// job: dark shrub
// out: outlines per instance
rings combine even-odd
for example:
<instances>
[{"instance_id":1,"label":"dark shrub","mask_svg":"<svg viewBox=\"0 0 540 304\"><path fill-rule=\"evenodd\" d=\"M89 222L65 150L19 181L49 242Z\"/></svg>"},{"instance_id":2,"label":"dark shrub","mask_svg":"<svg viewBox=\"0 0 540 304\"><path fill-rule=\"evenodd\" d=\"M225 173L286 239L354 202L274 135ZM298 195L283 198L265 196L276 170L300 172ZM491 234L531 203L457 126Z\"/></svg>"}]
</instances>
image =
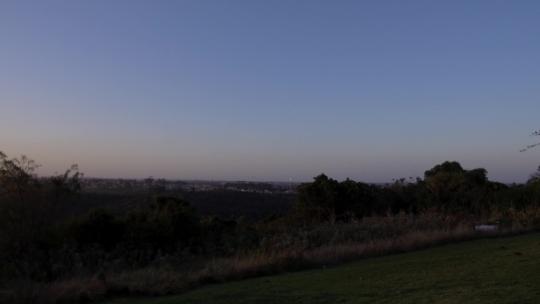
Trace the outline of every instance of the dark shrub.
<instances>
[{"instance_id":1,"label":"dark shrub","mask_svg":"<svg viewBox=\"0 0 540 304\"><path fill-rule=\"evenodd\" d=\"M88 247L93 245L97 245L106 250L110 250L123 240L122 239L124 232L124 223L117 218L110 212L104 209L98 209L90 212L89 213L73 223L71 229L69 229L75 242L81 247Z\"/></svg>"},{"instance_id":2,"label":"dark shrub","mask_svg":"<svg viewBox=\"0 0 540 304\"><path fill-rule=\"evenodd\" d=\"M151 204L149 209L136 211L129 215L126 222L126 240L133 246L148 246L155 249L169 252L180 249L192 249L197 241L197 237L200 233L199 219L194 210L186 201L173 197L159 197Z\"/></svg>"}]
</instances>

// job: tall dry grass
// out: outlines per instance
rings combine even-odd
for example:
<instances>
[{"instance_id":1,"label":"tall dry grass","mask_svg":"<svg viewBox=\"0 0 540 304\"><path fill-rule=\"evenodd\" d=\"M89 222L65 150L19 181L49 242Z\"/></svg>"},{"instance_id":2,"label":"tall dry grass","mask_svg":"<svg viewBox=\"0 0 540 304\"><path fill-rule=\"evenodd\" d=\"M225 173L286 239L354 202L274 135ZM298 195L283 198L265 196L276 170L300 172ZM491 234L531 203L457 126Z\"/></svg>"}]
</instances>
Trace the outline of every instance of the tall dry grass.
<instances>
[{"instance_id":1,"label":"tall dry grass","mask_svg":"<svg viewBox=\"0 0 540 304\"><path fill-rule=\"evenodd\" d=\"M313 268L331 266L359 259L426 248L442 244L484 237L505 235L530 231L540 227L540 208L532 208L519 211L508 210L490 215L490 221L505 222L500 219L507 219L507 224L501 224L502 229L495 232L479 232L474 230L475 220L459 215L445 215L434 212L428 212L418 215L403 214L366 218L348 223L326 224L287 230L287 227L273 227L266 239L262 240L259 249L239 253L228 257L214 258L205 262L197 269L178 269L171 265L163 265L121 272L105 272L90 277L72 278L43 285L28 283L9 289L19 291L3 297L13 303L70 303L97 300L112 296L154 295L177 294L207 284Z\"/></svg>"}]
</instances>

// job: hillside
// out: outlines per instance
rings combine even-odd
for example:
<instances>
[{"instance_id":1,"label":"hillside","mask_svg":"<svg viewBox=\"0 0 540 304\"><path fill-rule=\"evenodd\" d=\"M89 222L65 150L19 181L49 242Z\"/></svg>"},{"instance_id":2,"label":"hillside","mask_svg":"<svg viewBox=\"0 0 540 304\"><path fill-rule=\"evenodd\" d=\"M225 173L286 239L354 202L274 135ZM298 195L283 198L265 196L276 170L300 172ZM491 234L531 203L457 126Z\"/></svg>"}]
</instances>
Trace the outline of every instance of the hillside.
<instances>
[{"instance_id":1,"label":"hillside","mask_svg":"<svg viewBox=\"0 0 540 304\"><path fill-rule=\"evenodd\" d=\"M368 259L334 268L322 269L215 285L204 288L179 296L144 299L125 299L112 301L106 304L193 304L212 303L217 304L278 303L282 304L353 303L540 303L540 233L520 236L492 239L485 239L443 246L426 250L377 258Z\"/></svg>"}]
</instances>

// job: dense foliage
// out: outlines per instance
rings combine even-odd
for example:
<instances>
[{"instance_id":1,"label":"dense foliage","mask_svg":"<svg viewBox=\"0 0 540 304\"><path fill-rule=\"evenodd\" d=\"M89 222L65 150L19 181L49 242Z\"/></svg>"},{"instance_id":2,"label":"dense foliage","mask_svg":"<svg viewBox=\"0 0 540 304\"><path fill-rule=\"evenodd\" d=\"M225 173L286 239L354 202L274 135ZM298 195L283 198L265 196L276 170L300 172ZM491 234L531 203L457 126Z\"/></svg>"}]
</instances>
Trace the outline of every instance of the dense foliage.
<instances>
[{"instance_id":1,"label":"dense foliage","mask_svg":"<svg viewBox=\"0 0 540 304\"><path fill-rule=\"evenodd\" d=\"M39 178L35 175L36 163L25 157L10 159L0 152L0 283L7 284L16 280L29 280L35 282L49 282L76 275L91 275L106 272L118 272L165 264L178 269L192 269L208 260L250 252L269 253L286 248L312 248L329 244L366 241L378 234L381 239L400 235L402 229L428 230L454 226L466 219L473 221L493 221L495 213L501 223L514 220L506 215L537 206L540 202L540 168L526 184L507 185L488 180L486 169L464 169L458 162L445 162L426 171L423 178L411 179L399 179L388 185L374 185L346 179L340 182L322 174L314 178L313 182L300 185L297 190L296 203L287 213L268 214L265 219L211 216L198 213L183 196L173 195L164 191L150 193L146 203L126 210L113 210L102 208L73 213L73 207L85 199L80 186L81 175L75 165L61 175L48 178ZM407 214L406 221L401 217L395 217L399 223L368 219L388 215ZM229 206L234 204L233 192L204 193L218 202L221 195L229 195ZM248 194L252 197L266 194Z\"/></svg>"},{"instance_id":2,"label":"dense foliage","mask_svg":"<svg viewBox=\"0 0 540 304\"><path fill-rule=\"evenodd\" d=\"M463 169L458 162L444 162L425 172L423 179L419 178L413 180L399 179L390 184L381 186L357 182L349 179L339 182L322 174L314 178L314 182L301 185L298 189L298 202L296 211L306 220L346 220L352 217L360 218L366 216L381 215L389 212L393 213L404 212L417 213L426 210L436 210L443 213L457 213L480 217L488 214L495 210L511 208L524 208L530 206L536 206L540 201L540 181L538 173L534 174L525 185L508 185L488 180L486 170L481 168L469 170Z\"/></svg>"}]
</instances>

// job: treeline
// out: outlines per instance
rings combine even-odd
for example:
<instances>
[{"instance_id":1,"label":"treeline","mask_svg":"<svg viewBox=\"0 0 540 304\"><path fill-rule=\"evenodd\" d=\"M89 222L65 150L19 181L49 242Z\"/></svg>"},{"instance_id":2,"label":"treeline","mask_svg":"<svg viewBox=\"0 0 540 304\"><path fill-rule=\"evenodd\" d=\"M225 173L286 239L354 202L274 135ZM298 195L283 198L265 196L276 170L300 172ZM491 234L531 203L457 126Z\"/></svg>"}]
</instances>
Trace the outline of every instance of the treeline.
<instances>
[{"instance_id":1,"label":"treeline","mask_svg":"<svg viewBox=\"0 0 540 304\"><path fill-rule=\"evenodd\" d=\"M340 182L322 174L314 178L314 182L301 185L298 189L298 202L296 206L296 212L303 218L309 221L339 220L343 221L353 217L358 218L369 216L403 212L412 213L418 213L430 209L445 213L461 213L477 217L486 216L495 210L512 208L521 209L540 204L540 174L533 175L526 184L516 184L508 185L488 180L486 170L481 168L469 170L464 169L458 162L444 162L425 172L424 178L408 179L399 179L390 184L381 186L358 182L349 179Z\"/></svg>"}]
</instances>

